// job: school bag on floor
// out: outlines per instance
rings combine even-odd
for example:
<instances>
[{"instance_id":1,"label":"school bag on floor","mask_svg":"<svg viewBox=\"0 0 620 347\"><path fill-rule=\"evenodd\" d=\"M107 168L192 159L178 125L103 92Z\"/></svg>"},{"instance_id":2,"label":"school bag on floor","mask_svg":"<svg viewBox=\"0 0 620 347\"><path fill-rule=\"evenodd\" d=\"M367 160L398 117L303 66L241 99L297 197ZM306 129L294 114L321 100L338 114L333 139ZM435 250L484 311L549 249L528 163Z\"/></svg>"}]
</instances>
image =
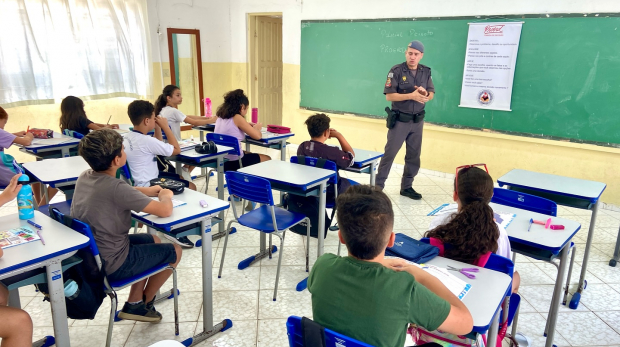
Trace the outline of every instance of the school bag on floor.
<instances>
[{"instance_id":1,"label":"school bag on floor","mask_svg":"<svg viewBox=\"0 0 620 347\"><path fill-rule=\"evenodd\" d=\"M301 213L310 219L311 226L310 231L311 237L316 238L318 234L319 214L319 201L318 197L311 196L307 197L297 196L299 195L288 194L287 203L287 209L292 212ZM306 236L307 234L306 222L302 222L289 229L294 233ZM323 231L326 237L327 232L332 220L325 211L325 227Z\"/></svg>"}]
</instances>

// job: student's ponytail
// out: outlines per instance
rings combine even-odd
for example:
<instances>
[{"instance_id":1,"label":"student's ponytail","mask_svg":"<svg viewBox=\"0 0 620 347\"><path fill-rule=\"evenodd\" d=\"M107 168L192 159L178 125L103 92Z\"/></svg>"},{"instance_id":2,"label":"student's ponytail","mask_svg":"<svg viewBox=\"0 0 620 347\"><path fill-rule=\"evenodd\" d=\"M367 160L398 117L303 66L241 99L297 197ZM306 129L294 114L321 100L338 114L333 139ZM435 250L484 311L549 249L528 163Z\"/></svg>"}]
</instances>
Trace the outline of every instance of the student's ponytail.
<instances>
[{"instance_id":1,"label":"student's ponytail","mask_svg":"<svg viewBox=\"0 0 620 347\"><path fill-rule=\"evenodd\" d=\"M444 255L448 258L468 263L473 263L482 255L488 252L496 252L498 247L499 230L494 220L494 213L489 204L493 194L493 180L487 172L475 167L461 170L458 175L458 196L461 203L461 208L459 212L454 214L448 223L426 232L425 236L437 238L452 247L446 247Z\"/></svg>"},{"instance_id":2,"label":"student's ponytail","mask_svg":"<svg viewBox=\"0 0 620 347\"><path fill-rule=\"evenodd\" d=\"M155 115L158 116L163 108L166 107L167 103L167 99L168 97L172 97L174 92L179 89L181 89L174 85L168 85L163 89L162 93L157 99L155 103Z\"/></svg>"},{"instance_id":3,"label":"student's ponytail","mask_svg":"<svg viewBox=\"0 0 620 347\"><path fill-rule=\"evenodd\" d=\"M241 89L237 89L229 92L224 95L224 103L217 108L216 114L218 118L225 119L231 118L238 114L239 114L242 106L249 107L249 100Z\"/></svg>"}]
</instances>

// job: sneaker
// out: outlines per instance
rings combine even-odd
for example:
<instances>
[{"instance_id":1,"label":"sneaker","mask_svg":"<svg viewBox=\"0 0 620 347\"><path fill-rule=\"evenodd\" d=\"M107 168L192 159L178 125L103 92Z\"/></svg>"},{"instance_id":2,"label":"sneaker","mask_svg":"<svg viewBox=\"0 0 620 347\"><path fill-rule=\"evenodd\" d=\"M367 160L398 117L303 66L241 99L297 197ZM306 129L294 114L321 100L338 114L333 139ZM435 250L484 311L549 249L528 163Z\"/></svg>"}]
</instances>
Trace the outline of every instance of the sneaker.
<instances>
[{"instance_id":1,"label":"sneaker","mask_svg":"<svg viewBox=\"0 0 620 347\"><path fill-rule=\"evenodd\" d=\"M531 347L532 345L532 340L528 337L522 333L519 332L518 331L514 337L515 341L517 342L519 347Z\"/></svg>"},{"instance_id":2,"label":"sneaker","mask_svg":"<svg viewBox=\"0 0 620 347\"><path fill-rule=\"evenodd\" d=\"M422 199L422 195L418 193L412 188L408 188L406 189L401 189L400 194L400 195L408 197L415 200L419 200Z\"/></svg>"},{"instance_id":3,"label":"sneaker","mask_svg":"<svg viewBox=\"0 0 620 347\"><path fill-rule=\"evenodd\" d=\"M131 320L143 322L149 322L153 323L160 322L163 316L152 307L152 302L150 302L152 309L148 310L144 301L139 302L141 303L134 304L125 303L122 310L118 313L118 318L125 320Z\"/></svg>"},{"instance_id":4,"label":"sneaker","mask_svg":"<svg viewBox=\"0 0 620 347\"><path fill-rule=\"evenodd\" d=\"M192 248L194 247L194 243L185 236L178 238L165 234L163 236L167 239L179 245L184 248Z\"/></svg>"}]
</instances>

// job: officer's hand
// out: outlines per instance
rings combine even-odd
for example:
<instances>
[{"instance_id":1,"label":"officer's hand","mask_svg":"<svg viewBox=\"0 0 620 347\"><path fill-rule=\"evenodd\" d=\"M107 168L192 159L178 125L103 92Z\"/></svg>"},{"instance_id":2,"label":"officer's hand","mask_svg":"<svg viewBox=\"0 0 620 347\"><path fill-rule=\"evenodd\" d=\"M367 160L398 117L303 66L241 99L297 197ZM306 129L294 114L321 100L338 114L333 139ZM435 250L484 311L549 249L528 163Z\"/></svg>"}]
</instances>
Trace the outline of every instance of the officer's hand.
<instances>
[{"instance_id":1,"label":"officer's hand","mask_svg":"<svg viewBox=\"0 0 620 347\"><path fill-rule=\"evenodd\" d=\"M428 97L423 95L416 91L413 92L409 94L412 101L413 100L424 104L425 103L429 101Z\"/></svg>"},{"instance_id":2,"label":"officer's hand","mask_svg":"<svg viewBox=\"0 0 620 347\"><path fill-rule=\"evenodd\" d=\"M424 96L428 97L429 94L428 93L425 88L421 87L422 86L418 87L417 86L415 87L417 92Z\"/></svg>"}]
</instances>

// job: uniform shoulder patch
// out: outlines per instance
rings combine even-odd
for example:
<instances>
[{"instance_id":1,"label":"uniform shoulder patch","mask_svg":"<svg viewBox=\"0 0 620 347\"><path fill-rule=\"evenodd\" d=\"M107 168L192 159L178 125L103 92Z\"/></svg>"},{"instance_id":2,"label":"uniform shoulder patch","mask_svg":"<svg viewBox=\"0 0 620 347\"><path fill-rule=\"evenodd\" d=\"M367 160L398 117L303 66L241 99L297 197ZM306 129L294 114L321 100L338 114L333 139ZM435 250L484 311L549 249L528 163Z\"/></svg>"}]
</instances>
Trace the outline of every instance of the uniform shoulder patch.
<instances>
[{"instance_id":1,"label":"uniform shoulder patch","mask_svg":"<svg viewBox=\"0 0 620 347\"><path fill-rule=\"evenodd\" d=\"M391 83L391 78L388 77L386 82L385 87L390 88L392 84Z\"/></svg>"},{"instance_id":2,"label":"uniform shoulder patch","mask_svg":"<svg viewBox=\"0 0 620 347\"><path fill-rule=\"evenodd\" d=\"M395 75L391 72L389 72L387 77L389 78L393 78L393 75Z\"/></svg>"}]
</instances>

